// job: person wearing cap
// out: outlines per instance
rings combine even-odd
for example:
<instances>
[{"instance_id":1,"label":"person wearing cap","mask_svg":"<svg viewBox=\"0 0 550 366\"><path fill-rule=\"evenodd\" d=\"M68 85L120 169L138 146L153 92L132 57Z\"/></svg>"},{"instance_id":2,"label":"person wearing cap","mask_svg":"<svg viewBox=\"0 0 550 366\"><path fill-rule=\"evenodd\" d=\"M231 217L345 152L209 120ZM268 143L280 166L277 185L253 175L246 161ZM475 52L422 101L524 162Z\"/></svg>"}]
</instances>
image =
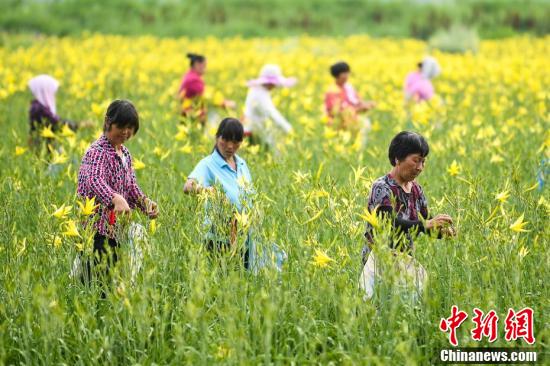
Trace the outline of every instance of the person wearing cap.
<instances>
[{"instance_id":1,"label":"person wearing cap","mask_svg":"<svg viewBox=\"0 0 550 366\"><path fill-rule=\"evenodd\" d=\"M296 83L296 79L292 78L284 77L279 66L272 64L267 64L262 67L258 78L248 82L249 91L246 98L244 116L245 134L250 136L252 142L259 143L266 146L272 150L277 151L277 137L280 133L287 134L292 131L292 126L278 110L273 103L270 92L277 87L291 87Z\"/></svg>"},{"instance_id":2,"label":"person wearing cap","mask_svg":"<svg viewBox=\"0 0 550 366\"><path fill-rule=\"evenodd\" d=\"M427 55L418 65L418 70L412 72L407 75L404 86L404 92L406 101L422 102L430 100L434 96L435 91L431 80L441 73L440 67L436 59Z\"/></svg>"},{"instance_id":3,"label":"person wearing cap","mask_svg":"<svg viewBox=\"0 0 550 366\"><path fill-rule=\"evenodd\" d=\"M351 71L350 65L343 61L333 64L330 68L330 72L335 82L325 94L325 108L328 124L337 128L361 133L363 144L366 140L366 135L370 127L370 120L365 116L360 116L360 114L367 112L375 107L375 101L363 101L359 96L354 88L349 82L349 78Z\"/></svg>"},{"instance_id":4,"label":"person wearing cap","mask_svg":"<svg viewBox=\"0 0 550 366\"><path fill-rule=\"evenodd\" d=\"M203 97L205 89L205 84L203 77L206 71L207 62L205 56L188 52L187 57L190 61L190 69L183 77L178 92L178 94L182 103L182 110L181 114L186 118L200 122L203 127L205 125L207 117L207 104ZM235 103L230 100L223 100L221 107L224 108L235 108Z\"/></svg>"},{"instance_id":5,"label":"person wearing cap","mask_svg":"<svg viewBox=\"0 0 550 366\"><path fill-rule=\"evenodd\" d=\"M56 94L59 87L59 82L50 75L42 74L31 79L28 83L29 88L33 96L29 109L29 120L30 130L29 145L35 146L39 143L40 139L37 132L43 128L51 128L52 132L56 132L66 125L73 131L77 130L77 125L71 121L61 119L57 114L56 101Z\"/></svg>"}]
</instances>

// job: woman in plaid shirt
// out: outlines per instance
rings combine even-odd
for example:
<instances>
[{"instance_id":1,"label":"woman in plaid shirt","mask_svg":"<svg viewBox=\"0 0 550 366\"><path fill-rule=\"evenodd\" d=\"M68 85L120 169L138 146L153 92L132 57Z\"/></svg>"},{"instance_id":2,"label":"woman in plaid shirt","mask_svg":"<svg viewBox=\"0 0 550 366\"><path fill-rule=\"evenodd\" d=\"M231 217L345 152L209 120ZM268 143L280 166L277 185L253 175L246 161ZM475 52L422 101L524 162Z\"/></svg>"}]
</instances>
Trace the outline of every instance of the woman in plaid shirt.
<instances>
[{"instance_id":1,"label":"woman in plaid shirt","mask_svg":"<svg viewBox=\"0 0 550 366\"><path fill-rule=\"evenodd\" d=\"M94 228L96 232L94 238L94 244L95 266L104 260L108 245L110 252L109 258L105 264L108 275L109 266L115 264L117 260L116 250L118 246L116 234L116 215L128 213L137 207L151 218L157 217L158 211L156 203L147 198L138 186L129 151L123 144L136 134L139 128L139 119L137 111L131 102L124 100L115 100L109 106L106 113L104 125L104 133L88 149L83 158L78 177L78 195L82 198L95 198L100 205L94 216ZM90 263L87 263L86 272L90 275Z\"/></svg>"}]
</instances>

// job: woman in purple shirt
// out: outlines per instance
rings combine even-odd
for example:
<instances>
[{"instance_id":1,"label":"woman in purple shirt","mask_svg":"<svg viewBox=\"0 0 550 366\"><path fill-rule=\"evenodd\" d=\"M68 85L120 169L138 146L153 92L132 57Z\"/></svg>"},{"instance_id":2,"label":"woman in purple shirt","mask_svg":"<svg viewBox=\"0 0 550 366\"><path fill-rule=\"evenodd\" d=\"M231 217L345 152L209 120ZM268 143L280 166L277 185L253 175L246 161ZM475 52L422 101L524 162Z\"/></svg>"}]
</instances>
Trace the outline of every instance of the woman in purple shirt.
<instances>
[{"instance_id":1,"label":"woman in purple shirt","mask_svg":"<svg viewBox=\"0 0 550 366\"><path fill-rule=\"evenodd\" d=\"M29 145L37 145L39 141L36 131L45 127L51 127L52 131L57 131L65 124L74 131L78 126L72 121L63 120L57 115L56 102L56 94L59 87L59 82L54 78L49 75L42 74L35 77L30 80L28 84L30 90L33 95L29 109L30 138Z\"/></svg>"},{"instance_id":2,"label":"woman in purple shirt","mask_svg":"<svg viewBox=\"0 0 550 366\"><path fill-rule=\"evenodd\" d=\"M136 134L139 128L139 118L136 110L131 102L124 100L115 100L108 107L105 118L103 135L90 146L83 157L78 177L78 194L82 199L95 197L96 201L100 206L92 217L95 232L94 241L95 266L104 260L108 245L111 253L106 264L106 273L108 274L109 265L114 265L117 260L116 248L120 245L117 241L117 229L116 216L121 214L128 213L133 209L138 208L152 218L158 217L158 209L156 203L147 198L138 186L129 151L123 144ZM86 273L90 276L90 263L88 263Z\"/></svg>"}]
</instances>

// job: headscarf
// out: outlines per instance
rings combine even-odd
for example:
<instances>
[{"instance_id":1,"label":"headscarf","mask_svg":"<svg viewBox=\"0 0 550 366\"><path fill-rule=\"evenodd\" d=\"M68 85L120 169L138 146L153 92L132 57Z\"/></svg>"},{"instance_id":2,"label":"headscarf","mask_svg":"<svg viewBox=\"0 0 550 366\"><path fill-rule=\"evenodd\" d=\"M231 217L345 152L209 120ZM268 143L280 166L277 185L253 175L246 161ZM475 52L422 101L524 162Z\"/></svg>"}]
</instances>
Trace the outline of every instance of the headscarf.
<instances>
[{"instance_id":1,"label":"headscarf","mask_svg":"<svg viewBox=\"0 0 550 366\"><path fill-rule=\"evenodd\" d=\"M55 79L48 75L43 74L35 77L31 79L28 83L29 88L34 96L38 101L41 104L49 109L51 113L56 114L56 103L55 96L59 86L59 82Z\"/></svg>"},{"instance_id":2,"label":"headscarf","mask_svg":"<svg viewBox=\"0 0 550 366\"><path fill-rule=\"evenodd\" d=\"M428 79L432 79L440 74L441 70L439 65L436 59L430 56L426 56L422 61L421 69L421 73L424 77Z\"/></svg>"}]
</instances>

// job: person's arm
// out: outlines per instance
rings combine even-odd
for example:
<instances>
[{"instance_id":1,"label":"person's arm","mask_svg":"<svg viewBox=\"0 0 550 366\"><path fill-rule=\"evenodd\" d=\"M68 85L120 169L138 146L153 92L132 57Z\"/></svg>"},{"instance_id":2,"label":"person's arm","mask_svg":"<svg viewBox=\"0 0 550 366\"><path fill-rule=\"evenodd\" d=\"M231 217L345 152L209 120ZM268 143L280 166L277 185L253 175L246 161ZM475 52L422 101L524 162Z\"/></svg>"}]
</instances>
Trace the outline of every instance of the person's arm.
<instances>
[{"instance_id":1,"label":"person's arm","mask_svg":"<svg viewBox=\"0 0 550 366\"><path fill-rule=\"evenodd\" d=\"M392 207L388 206L383 206L378 208L377 213L381 214L384 217L389 217L393 227L405 233L412 232L417 233L415 234L437 232L437 238L441 239L444 235L441 229L448 225L452 224L452 219L449 215L443 214L439 214L432 218L427 218L427 220L410 220L399 218L395 215ZM445 236L454 236L454 229L450 229L451 231Z\"/></svg>"},{"instance_id":2,"label":"person's arm","mask_svg":"<svg viewBox=\"0 0 550 366\"><path fill-rule=\"evenodd\" d=\"M87 186L89 187L99 203L106 207L112 207L114 213L129 212L130 208L127 202L123 196L117 193L107 184L105 167L106 163L106 155L104 151L100 150L89 150L87 158L87 164L91 167L87 179Z\"/></svg>"},{"instance_id":3,"label":"person's arm","mask_svg":"<svg viewBox=\"0 0 550 366\"><path fill-rule=\"evenodd\" d=\"M377 208L377 212L380 216L390 218L393 227L407 234L410 231L414 231L417 233L422 233L426 232L426 228L424 224L421 220L410 220L399 218L394 214L394 209L390 206L382 206Z\"/></svg>"},{"instance_id":4,"label":"person's arm","mask_svg":"<svg viewBox=\"0 0 550 366\"><path fill-rule=\"evenodd\" d=\"M285 118L277 109L274 105L271 99L266 99L262 101L268 113L268 114L272 121L286 133L288 133L292 130L292 126L290 124Z\"/></svg>"},{"instance_id":5,"label":"person's arm","mask_svg":"<svg viewBox=\"0 0 550 366\"><path fill-rule=\"evenodd\" d=\"M198 183L196 179L192 178L188 178L184 186L184 193L189 194L197 194L205 190L213 190L214 188L210 186L206 187Z\"/></svg>"},{"instance_id":6,"label":"person's arm","mask_svg":"<svg viewBox=\"0 0 550 366\"><path fill-rule=\"evenodd\" d=\"M210 171L205 160L203 158L197 165L188 177L186 182L184 186L184 193L189 194L196 194L201 192L205 189L213 189L211 186L211 180L212 182Z\"/></svg>"}]
</instances>

